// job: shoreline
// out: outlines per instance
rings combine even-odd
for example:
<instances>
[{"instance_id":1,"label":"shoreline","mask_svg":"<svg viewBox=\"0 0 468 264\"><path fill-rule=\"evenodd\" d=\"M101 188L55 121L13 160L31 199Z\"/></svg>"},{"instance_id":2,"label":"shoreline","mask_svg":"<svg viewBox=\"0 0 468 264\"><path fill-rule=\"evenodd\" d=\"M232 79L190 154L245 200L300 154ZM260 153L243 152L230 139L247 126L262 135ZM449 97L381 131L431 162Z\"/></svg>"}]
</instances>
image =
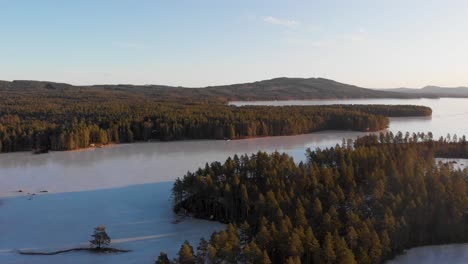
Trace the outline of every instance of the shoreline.
<instances>
[{"instance_id":1,"label":"shoreline","mask_svg":"<svg viewBox=\"0 0 468 264\"><path fill-rule=\"evenodd\" d=\"M32 155L41 155L53 153L68 152L81 152L88 151L105 148L109 148L116 147L120 145L134 144L153 143L162 143L179 142L202 141L227 141L225 142L258 139L271 138L290 137L314 134L333 132L352 132L368 134L373 134L385 131L389 129L389 126L383 129L375 131L362 131L349 129L347 130L343 130L327 129L315 131L308 133L303 133L283 135L254 136L246 136L230 139L218 139L206 138L194 139L186 138L188 139L165 140L136 140L132 142L116 143L115 142L103 145L91 147L87 147L68 150L50 150L49 152L36 154L31 151L33 150L25 150L10 152L1 152L0 155L5 155L17 153L22 153L31 152ZM390 121L395 118L400 118L407 119L418 117L432 117L430 116L410 116L408 117L388 117ZM421 131L424 132L431 132L429 131ZM407 133L403 131L399 132Z\"/></svg>"},{"instance_id":2,"label":"shoreline","mask_svg":"<svg viewBox=\"0 0 468 264\"><path fill-rule=\"evenodd\" d=\"M195 139L189 138L170 140L136 140L132 142L116 143L115 142L103 145L99 147L87 147L68 150L50 150L46 153L40 153L36 154L29 150L9 152L4 152L0 153L0 155L4 155L16 153L20 153L31 152L32 155L42 155L51 153L68 152L78 152L94 150L102 148L106 148L115 147L119 145L133 144L150 143L163 143L176 142L199 141L236 141L256 139L269 138L290 137L320 133L337 132L352 132L369 134L370 133L378 133L389 129L389 125L385 128L380 130L372 131L363 131L350 129L346 130L342 129L341 130L335 129L327 129L314 131L307 133L302 133L283 135L252 136L244 136L231 139L226 138L222 139L205 138ZM418 117L420 116L414 116L410 117L401 117L406 118ZM386 117L390 119L395 117Z\"/></svg>"},{"instance_id":3,"label":"shoreline","mask_svg":"<svg viewBox=\"0 0 468 264\"><path fill-rule=\"evenodd\" d=\"M109 144L104 144L100 145L92 146L81 148L74 149L70 150L51 150L48 152L76 152L85 151L94 150L98 149L103 148L115 147L115 145L119 145L121 143L107 143ZM9 153L13 153L15 152L11 152ZM44 153L42 154L46 154L48 153ZM41 154L36 154L39 155Z\"/></svg>"},{"instance_id":4,"label":"shoreline","mask_svg":"<svg viewBox=\"0 0 468 264\"><path fill-rule=\"evenodd\" d=\"M386 259L383 263L384 264L394 264L399 263L396 261L401 261L401 259L409 256L410 251L416 251L426 249L438 249L436 248L442 249L445 247L461 247L468 246L468 242L459 242L459 243L439 244L430 244L411 247L407 249L405 249L399 254L390 259Z\"/></svg>"},{"instance_id":5,"label":"shoreline","mask_svg":"<svg viewBox=\"0 0 468 264\"><path fill-rule=\"evenodd\" d=\"M31 152L31 155L43 155L53 153L81 152L90 151L103 148L107 148L116 147L120 145L134 144L155 143L185 142L196 141L227 141L225 142L236 141L248 140L257 139L274 138L285 137L290 137L320 133L335 132L344 132L369 133L376 133L384 131L390 127L386 127L385 129L375 131L371 131L345 130L338 130L328 129L315 131L308 133L302 133L285 135L267 136L250 136L240 137L232 139L212 139L208 138L200 139L188 139L166 140L153 140L145 141L141 140L136 140L132 142L116 143L111 143L97 147L87 147L68 150L50 150L46 153L33 153L32 150L17 151L11 152L4 152L0 153L0 155L5 155L17 153L24 153Z\"/></svg>"}]
</instances>

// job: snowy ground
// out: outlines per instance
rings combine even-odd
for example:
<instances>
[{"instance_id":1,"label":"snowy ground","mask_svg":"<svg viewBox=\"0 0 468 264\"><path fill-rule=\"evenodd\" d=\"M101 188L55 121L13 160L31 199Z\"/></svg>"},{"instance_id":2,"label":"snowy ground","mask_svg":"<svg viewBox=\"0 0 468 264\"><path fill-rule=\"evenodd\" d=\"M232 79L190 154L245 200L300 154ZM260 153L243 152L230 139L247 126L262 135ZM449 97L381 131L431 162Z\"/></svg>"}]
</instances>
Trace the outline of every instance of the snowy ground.
<instances>
[{"instance_id":1,"label":"snowy ground","mask_svg":"<svg viewBox=\"0 0 468 264\"><path fill-rule=\"evenodd\" d=\"M468 159L458 159L440 158L435 158L436 162L439 163L437 162L449 163L453 165L454 169L459 169L464 170L462 169L468 168Z\"/></svg>"},{"instance_id":2,"label":"snowy ground","mask_svg":"<svg viewBox=\"0 0 468 264\"><path fill-rule=\"evenodd\" d=\"M414 248L406 252L406 254L399 256L393 260L387 262L386 264L412 264L416 263L431 264L441 264L445 263L450 264L468 264L468 244L453 244L451 245L429 246Z\"/></svg>"},{"instance_id":3,"label":"snowy ground","mask_svg":"<svg viewBox=\"0 0 468 264\"><path fill-rule=\"evenodd\" d=\"M147 184L128 187L94 191L36 195L30 201L26 196L0 199L0 264L23 263L47 264L52 263L153 263L160 251L165 251L174 257L178 248L186 238L196 246L201 237L221 229L224 225L214 222L186 218L179 223L172 223L178 217L171 212L170 190L173 182L163 183ZM130 253L108 254L98 255L84 252L68 253L52 256L30 256L20 255L14 251L20 249L24 250L51 251L75 247L88 244L93 228L99 225L106 225L108 234L112 237L112 247L134 250Z\"/></svg>"}]
</instances>

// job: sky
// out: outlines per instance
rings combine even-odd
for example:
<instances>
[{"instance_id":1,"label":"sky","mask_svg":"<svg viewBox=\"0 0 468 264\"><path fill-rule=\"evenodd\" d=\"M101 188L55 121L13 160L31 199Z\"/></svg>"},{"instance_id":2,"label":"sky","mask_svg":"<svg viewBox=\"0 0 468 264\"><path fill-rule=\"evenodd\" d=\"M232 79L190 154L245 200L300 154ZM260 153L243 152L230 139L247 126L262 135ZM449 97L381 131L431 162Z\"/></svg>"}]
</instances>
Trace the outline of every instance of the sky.
<instances>
[{"instance_id":1,"label":"sky","mask_svg":"<svg viewBox=\"0 0 468 264\"><path fill-rule=\"evenodd\" d=\"M279 77L321 77L370 88L421 87L427 85L452 86L468 86L468 1L398 0L387 1L373 0L326 0L322 1L306 0L238 0L234 1L206 0L179 1L175 0L82 0L78 1L52 0L0 0L0 80L41 80L79 84L161 84L194 87L255 81Z\"/></svg>"}]
</instances>

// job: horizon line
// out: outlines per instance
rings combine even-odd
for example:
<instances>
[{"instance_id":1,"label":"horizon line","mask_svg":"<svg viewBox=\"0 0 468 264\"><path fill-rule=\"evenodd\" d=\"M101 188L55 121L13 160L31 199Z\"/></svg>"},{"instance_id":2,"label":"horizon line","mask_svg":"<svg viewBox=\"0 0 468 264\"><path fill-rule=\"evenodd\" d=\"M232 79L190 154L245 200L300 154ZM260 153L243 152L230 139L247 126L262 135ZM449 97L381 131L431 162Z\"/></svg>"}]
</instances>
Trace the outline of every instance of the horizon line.
<instances>
[{"instance_id":1,"label":"horizon line","mask_svg":"<svg viewBox=\"0 0 468 264\"><path fill-rule=\"evenodd\" d=\"M48 83L63 84L73 86L102 86L113 85L122 86L126 85L131 86L162 86L176 88L201 89L214 87L225 86L248 84L273 80L278 79L305 79L303 80L312 79L321 79L357 87L360 88L376 90L403 89L421 89L429 87L434 87L446 89L455 88L468 88L468 86L449 86L427 85L420 87L415 88L406 86L389 88L373 88L365 87L349 83L343 82L328 78L320 77L292 77L283 76L253 81L228 83L212 85L202 86L187 86L179 85L157 84L156 83L150 84L119 83L102 83L84 84L80 84L69 82L53 81L45 80L23 79L4 80L0 80L0 82L35 82Z\"/></svg>"}]
</instances>

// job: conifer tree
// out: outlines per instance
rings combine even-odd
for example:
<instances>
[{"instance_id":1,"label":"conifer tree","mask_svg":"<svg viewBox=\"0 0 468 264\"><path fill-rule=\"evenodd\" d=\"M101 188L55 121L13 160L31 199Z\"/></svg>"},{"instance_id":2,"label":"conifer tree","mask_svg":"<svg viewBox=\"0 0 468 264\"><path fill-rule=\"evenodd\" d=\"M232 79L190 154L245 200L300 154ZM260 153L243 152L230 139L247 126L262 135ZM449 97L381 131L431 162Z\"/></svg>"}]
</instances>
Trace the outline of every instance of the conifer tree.
<instances>
[{"instance_id":1,"label":"conifer tree","mask_svg":"<svg viewBox=\"0 0 468 264\"><path fill-rule=\"evenodd\" d=\"M338 235L337 234L334 238L335 242L334 240L336 250L337 260L336 258L337 263L344 264L356 264L356 262L355 257L353 253L348 247L344 239Z\"/></svg>"},{"instance_id":2,"label":"conifer tree","mask_svg":"<svg viewBox=\"0 0 468 264\"><path fill-rule=\"evenodd\" d=\"M93 247L94 245L97 249L101 249L102 246L106 246L110 244L111 240L107 233L106 234L105 226L99 226L94 229L94 232L92 236L93 238L90 242Z\"/></svg>"},{"instance_id":3,"label":"conifer tree","mask_svg":"<svg viewBox=\"0 0 468 264\"><path fill-rule=\"evenodd\" d=\"M305 263L311 263L311 262L315 263L319 263L320 261L320 246L318 241L315 236L311 227L309 226L306 231L304 241L304 246L306 254L306 259Z\"/></svg>"},{"instance_id":4,"label":"conifer tree","mask_svg":"<svg viewBox=\"0 0 468 264\"><path fill-rule=\"evenodd\" d=\"M270 259L266 250L264 250L263 253L261 264L272 264L271 260Z\"/></svg>"},{"instance_id":5,"label":"conifer tree","mask_svg":"<svg viewBox=\"0 0 468 264\"><path fill-rule=\"evenodd\" d=\"M195 262L195 258L193 250L193 248L188 241L185 241L183 245L181 247L178 253L178 262L181 264L194 264Z\"/></svg>"},{"instance_id":6,"label":"conifer tree","mask_svg":"<svg viewBox=\"0 0 468 264\"><path fill-rule=\"evenodd\" d=\"M324 239L322 253L322 258L324 262L328 264L335 263L336 259L336 255L333 240L332 235L328 232L327 232Z\"/></svg>"},{"instance_id":7,"label":"conifer tree","mask_svg":"<svg viewBox=\"0 0 468 264\"><path fill-rule=\"evenodd\" d=\"M197 248L196 261L197 264L205 264L208 258L208 242L203 238L201 238L199 244Z\"/></svg>"},{"instance_id":8,"label":"conifer tree","mask_svg":"<svg viewBox=\"0 0 468 264\"><path fill-rule=\"evenodd\" d=\"M171 264L171 263L166 253L162 252L160 252L160 255L159 255L157 260L156 260L155 264Z\"/></svg>"}]
</instances>

